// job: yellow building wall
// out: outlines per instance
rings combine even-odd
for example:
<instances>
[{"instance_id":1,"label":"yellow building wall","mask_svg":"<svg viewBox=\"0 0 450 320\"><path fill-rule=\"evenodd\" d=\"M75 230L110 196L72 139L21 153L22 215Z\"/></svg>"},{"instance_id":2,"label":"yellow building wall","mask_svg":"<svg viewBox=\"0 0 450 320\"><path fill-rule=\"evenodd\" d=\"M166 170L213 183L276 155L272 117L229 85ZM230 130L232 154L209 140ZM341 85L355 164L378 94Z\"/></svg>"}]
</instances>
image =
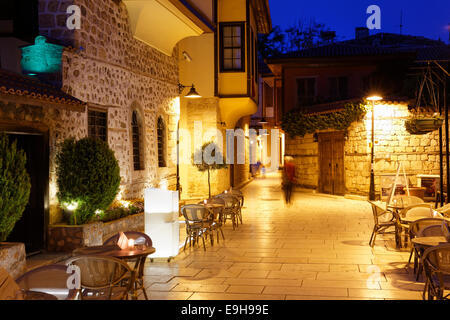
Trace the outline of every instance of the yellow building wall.
<instances>
[{"instance_id":1,"label":"yellow building wall","mask_svg":"<svg viewBox=\"0 0 450 320\"><path fill-rule=\"evenodd\" d=\"M203 97L214 97L214 33L208 33L198 37L192 37L182 40L179 44L179 81L184 85L190 85L194 84L199 94ZM189 56L191 61L188 61L185 56L185 52ZM181 96L186 95L189 89L184 89L186 90Z\"/></svg>"},{"instance_id":2,"label":"yellow building wall","mask_svg":"<svg viewBox=\"0 0 450 320\"><path fill-rule=\"evenodd\" d=\"M246 0L218 0L218 18L220 22L246 21Z\"/></svg>"}]
</instances>

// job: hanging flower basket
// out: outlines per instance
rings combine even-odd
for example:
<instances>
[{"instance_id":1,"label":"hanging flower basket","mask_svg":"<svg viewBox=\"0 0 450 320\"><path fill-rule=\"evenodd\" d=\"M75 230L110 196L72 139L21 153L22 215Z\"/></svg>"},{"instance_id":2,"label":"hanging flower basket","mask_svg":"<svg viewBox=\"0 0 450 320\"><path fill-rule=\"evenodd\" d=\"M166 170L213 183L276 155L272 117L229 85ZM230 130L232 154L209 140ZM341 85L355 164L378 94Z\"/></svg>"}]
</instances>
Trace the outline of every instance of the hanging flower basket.
<instances>
[{"instance_id":1,"label":"hanging flower basket","mask_svg":"<svg viewBox=\"0 0 450 320\"><path fill-rule=\"evenodd\" d=\"M443 125L444 119L440 117L431 117L427 118L423 117L425 118L414 118L408 119L405 123L405 127L408 132L412 134L419 135L426 134L434 131L438 129Z\"/></svg>"}]
</instances>

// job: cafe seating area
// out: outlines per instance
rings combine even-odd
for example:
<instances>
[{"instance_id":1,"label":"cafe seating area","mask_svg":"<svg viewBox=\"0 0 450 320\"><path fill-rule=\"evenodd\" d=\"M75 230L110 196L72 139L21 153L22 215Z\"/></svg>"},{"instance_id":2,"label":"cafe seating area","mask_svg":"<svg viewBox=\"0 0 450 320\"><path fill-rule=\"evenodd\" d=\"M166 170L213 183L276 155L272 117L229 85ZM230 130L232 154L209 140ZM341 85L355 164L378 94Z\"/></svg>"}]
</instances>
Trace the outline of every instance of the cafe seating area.
<instances>
[{"instance_id":1,"label":"cafe seating area","mask_svg":"<svg viewBox=\"0 0 450 320\"><path fill-rule=\"evenodd\" d=\"M221 242L219 235L222 235L222 240L226 240L222 228L230 219L234 231L241 224L243 224L242 211L244 203L244 197L242 191L230 189L209 199L206 199L196 204L189 204L181 207L181 213L185 219L186 231L186 237L184 247L185 251L188 243L192 247L199 243L200 239L202 240L203 248L206 252L206 243L209 238L212 247L214 244L214 232L216 232L217 243Z\"/></svg>"},{"instance_id":2,"label":"cafe seating area","mask_svg":"<svg viewBox=\"0 0 450 320\"><path fill-rule=\"evenodd\" d=\"M443 293L449 288L450 262L450 231L449 227L450 217L448 213L448 205L438 208L434 208L434 204L424 202L421 198L409 195L398 195L383 201L370 201L374 222L374 228L369 242L370 246L374 247L377 234L394 234L396 249L410 248L408 267L413 259L413 269L416 281L423 277L425 284L422 296L426 300L445 299L450 295Z\"/></svg>"}]
</instances>

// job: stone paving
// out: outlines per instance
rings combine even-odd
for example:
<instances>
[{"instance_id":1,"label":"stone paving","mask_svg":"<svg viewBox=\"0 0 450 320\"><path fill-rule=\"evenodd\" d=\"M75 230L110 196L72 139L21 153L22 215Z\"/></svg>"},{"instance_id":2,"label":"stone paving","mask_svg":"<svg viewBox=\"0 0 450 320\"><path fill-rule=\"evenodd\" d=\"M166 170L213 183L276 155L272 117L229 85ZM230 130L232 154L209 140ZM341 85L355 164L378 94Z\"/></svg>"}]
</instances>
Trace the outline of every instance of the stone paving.
<instances>
[{"instance_id":1,"label":"stone paving","mask_svg":"<svg viewBox=\"0 0 450 320\"><path fill-rule=\"evenodd\" d=\"M278 175L257 179L243 189L245 195L244 224L234 231L228 222L224 229L226 240L212 246L208 243L206 253L201 246L180 251L179 255L171 262L147 262L145 272L145 281L149 299L192 300L269 300L382 299L421 299L423 281L415 282L411 267L406 266L409 256L409 249L398 250L394 248L393 235L378 236L375 247L371 248L368 244L373 226L373 220L370 206L367 202L308 192L294 192L294 202L290 207L284 204Z\"/></svg>"}]
</instances>

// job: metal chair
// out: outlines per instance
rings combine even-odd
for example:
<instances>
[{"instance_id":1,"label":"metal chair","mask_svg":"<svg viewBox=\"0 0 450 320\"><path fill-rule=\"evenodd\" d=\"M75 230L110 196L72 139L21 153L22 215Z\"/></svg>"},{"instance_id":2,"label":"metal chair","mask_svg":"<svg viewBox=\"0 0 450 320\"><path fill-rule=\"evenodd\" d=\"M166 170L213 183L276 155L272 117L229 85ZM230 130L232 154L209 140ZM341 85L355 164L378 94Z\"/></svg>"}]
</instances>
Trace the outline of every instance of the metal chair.
<instances>
[{"instance_id":1,"label":"metal chair","mask_svg":"<svg viewBox=\"0 0 450 320\"><path fill-rule=\"evenodd\" d=\"M387 229L391 227L395 227L396 225L394 219L394 217L390 211L384 210L380 207L373 203L374 202L369 201L370 205L371 204L374 221L374 226L372 234L370 239L369 244L372 248L374 246L377 234L385 234Z\"/></svg>"},{"instance_id":2,"label":"metal chair","mask_svg":"<svg viewBox=\"0 0 450 320\"><path fill-rule=\"evenodd\" d=\"M20 288L24 290L48 293L58 298L58 300L75 300L77 296L77 290L72 290L68 289L67 281L71 274L67 273L67 266L63 265L51 264L53 265L42 266L27 272L18 278L16 281Z\"/></svg>"},{"instance_id":3,"label":"metal chair","mask_svg":"<svg viewBox=\"0 0 450 320\"><path fill-rule=\"evenodd\" d=\"M225 207L225 202L223 199L219 198L208 199L207 202L209 204L217 204L223 206L222 208L211 208L210 211L212 212L212 216L210 228L211 236L215 230L216 231L217 239L218 244L219 242L219 232L221 233L223 241L224 240L225 240L224 234L222 228L224 223L223 218L223 211ZM204 202L200 202L197 204L202 205L203 203ZM214 241L212 239L212 245Z\"/></svg>"},{"instance_id":4,"label":"metal chair","mask_svg":"<svg viewBox=\"0 0 450 320\"><path fill-rule=\"evenodd\" d=\"M432 300L436 299L439 300L448 300L450 294L445 294L445 290L450 290L450 243L447 243L432 247L425 250L423 254L423 266L425 273L426 280L423 295L423 299Z\"/></svg>"},{"instance_id":5,"label":"metal chair","mask_svg":"<svg viewBox=\"0 0 450 320\"><path fill-rule=\"evenodd\" d=\"M135 274L131 269L126 262L116 258L104 256L88 255L81 255L69 259L66 263L67 266L74 265L80 269L81 283L80 298L83 300L124 300L128 299L128 294L132 288L134 281Z\"/></svg>"},{"instance_id":6,"label":"metal chair","mask_svg":"<svg viewBox=\"0 0 450 320\"><path fill-rule=\"evenodd\" d=\"M188 239L190 240L190 244L194 243L198 243L199 238L201 238L203 242L203 247L206 252L206 247L205 242L204 235L208 236L208 234L211 229L211 217L213 213L206 207L203 205L197 205L194 204L190 205L182 206L181 211L185 219L186 225L186 238L184 248L185 251Z\"/></svg>"},{"instance_id":7,"label":"metal chair","mask_svg":"<svg viewBox=\"0 0 450 320\"><path fill-rule=\"evenodd\" d=\"M135 274L134 293L141 289L143 293L146 300L149 300L144 286L144 277L143 279L145 262L148 255L140 258L136 259L134 267ZM123 233L129 239L133 239L136 246L137 245L144 245L147 247L152 247L153 244L151 238L146 234L141 232L133 231L127 231ZM117 244L120 237L120 232L110 238L104 242L104 245L112 245Z\"/></svg>"},{"instance_id":8,"label":"metal chair","mask_svg":"<svg viewBox=\"0 0 450 320\"><path fill-rule=\"evenodd\" d=\"M243 224L242 211L242 209L244 205L244 198L243 193L239 190L234 190L234 189L229 192L229 193L234 196L238 198L240 206L239 207L239 219L241 224Z\"/></svg>"},{"instance_id":9,"label":"metal chair","mask_svg":"<svg viewBox=\"0 0 450 320\"><path fill-rule=\"evenodd\" d=\"M411 242L415 237L429 236L429 235L424 235L424 231L425 231L425 234L429 234L425 230L432 227L438 226L440 229L443 220L438 218L427 218L423 219L420 219L411 224L409 228L409 235ZM416 275L416 281L418 281L421 272L421 268L419 264L419 261L424 249L423 247L415 244L411 246L411 250L410 255L407 266L411 261L413 254L414 256L414 272Z\"/></svg>"},{"instance_id":10,"label":"metal chair","mask_svg":"<svg viewBox=\"0 0 450 320\"><path fill-rule=\"evenodd\" d=\"M226 194L225 193L215 196L215 198L220 198L224 200L225 201L224 216L224 223L226 223L226 221L229 217L232 221L233 229L234 231L237 226L238 228L238 222L240 214L240 202L238 198L230 194Z\"/></svg>"}]
</instances>

